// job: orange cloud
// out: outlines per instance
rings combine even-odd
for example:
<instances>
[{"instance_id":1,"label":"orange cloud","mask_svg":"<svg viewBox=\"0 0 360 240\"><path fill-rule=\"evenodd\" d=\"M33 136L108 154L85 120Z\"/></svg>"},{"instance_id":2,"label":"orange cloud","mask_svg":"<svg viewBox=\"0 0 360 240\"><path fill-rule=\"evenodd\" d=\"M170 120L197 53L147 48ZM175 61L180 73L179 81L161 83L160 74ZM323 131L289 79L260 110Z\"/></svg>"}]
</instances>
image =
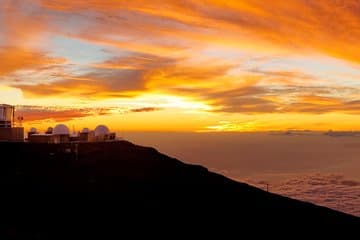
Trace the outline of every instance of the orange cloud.
<instances>
[{"instance_id":1,"label":"orange cloud","mask_svg":"<svg viewBox=\"0 0 360 240\"><path fill-rule=\"evenodd\" d=\"M121 34L116 26L108 23L116 23L124 26L127 33L149 35L153 40L169 34L178 39L192 40L200 44L222 44L236 46L244 45L259 48L259 44L294 50L302 49L311 52L317 52L353 61L359 62L360 49L358 41L360 34L358 29L360 4L357 0L339 1L332 1L322 0L314 2L303 0L286 1L280 0L271 1L271 4L266 4L261 0L228 1L210 0L197 1L193 0L181 1L170 0L166 1L116 1L109 0L105 1L100 0L84 1L56 1L42 0L43 6L54 11L67 12L81 12L91 9L97 11L102 15L107 16L96 20L102 28L94 28L94 36L99 36L99 32L105 27L103 34L109 32L117 34ZM132 19L129 15L114 22L114 11L130 12L135 14ZM162 41L162 45L166 45L166 41ZM140 24L141 19L147 19ZM157 36L151 35L155 31ZM137 28L126 28L129 26Z\"/></svg>"},{"instance_id":2,"label":"orange cloud","mask_svg":"<svg viewBox=\"0 0 360 240\"><path fill-rule=\"evenodd\" d=\"M21 89L25 94L25 96L32 97L44 97L48 96L85 98L90 99L95 99L113 97L130 97L134 94L133 92L140 91L142 87L141 83L142 79L137 72L127 74L130 76L125 77L120 74L114 76L111 74L108 75L100 73L94 73L78 78L75 77L71 78L44 84L14 84L11 86ZM132 77L138 77L138 79L133 79Z\"/></svg>"},{"instance_id":3,"label":"orange cloud","mask_svg":"<svg viewBox=\"0 0 360 240\"><path fill-rule=\"evenodd\" d=\"M37 121L50 120L52 121L63 122L72 120L85 118L91 116L100 116L111 115L115 111L121 114L138 113L144 113L149 112L160 111L162 108L152 107L133 108L111 107L97 107L99 108L91 107L48 107L38 106L24 105L20 105L16 107L16 116L22 116L26 123Z\"/></svg>"},{"instance_id":4,"label":"orange cloud","mask_svg":"<svg viewBox=\"0 0 360 240\"><path fill-rule=\"evenodd\" d=\"M47 41L45 36L47 31L51 31L50 18L40 9L32 8L34 7L29 1L27 5L24 2L16 0L5 0L1 2L0 9L0 58L1 62L0 67L0 81L3 81L6 76L20 70L39 70L51 66L66 63L65 59L61 57L50 57L47 50L43 48Z\"/></svg>"},{"instance_id":5,"label":"orange cloud","mask_svg":"<svg viewBox=\"0 0 360 240\"><path fill-rule=\"evenodd\" d=\"M92 68L88 69L89 73L78 75L64 74L57 76L61 79L45 83L30 83L32 84L16 83L12 84L13 87L19 88L24 91L25 95L30 97L55 96L60 96L67 97L71 96L89 98L130 97L134 95L135 93L146 90L146 82L149 76L152 72L166 64L173 64L171 58L163 58L148 54L144 55L140 54L136 54L131 57L117 58L101 63L92 65Z\"/></svg>"},{"instance_id":6,"label":"orange cloud","mask_svg":"<svg viewBox=\"0 0 360 240\"><path fill-rule=\"evenodd\" d=\"M184 66L184 59L180 59L168 57L162 57L150 54L133 53L129 56L111 59L102 63L93 64L90 69L91 72L81 75L77 75L60 74L56 76L61 79L45 83L33 83L29 84L21 83L15 83L11 86L22 89L26 95L38 97L45 96L69 96L102 98L113 97L129 97L140 94L147 91L169 91L176 86L198 86L202 84L207 85L211 81L226 74L227 71L231 69L231 66L220 64L212 63L207 66Z\"/></svg>"},{"instance_id":7,"label":"orange cloud","mask_svg":"<svg viewBox=\"0 0 360 240\"><path fill-rule=\"evenodd\" d=\"M92 115L94 115L93 111L86 109L63 108L59 108L53 107L54 108L35 106L18 106L17 109L17 113L16 111L17 116L22 116L24 117L24 121L29 122L47 120L61 121L59 122L71 120L76 118L80 118Z\"/></svg>"},{"instance_id":8,"label":"orange cloud","mask_svg":"<svg viewBox=\"0 0 360 240\"><path fill-rule=\"evenodd\" d=\"M326 97L322 96L318 96L314 95L316 96L303 96L299 98L299 101L305 103L309 103L321 105L336 105L341 104L341 100L336 98Z\"/></svg>"},{"instance_id":9,"label":"orange cloud","mask_svg":"<svg viewBox=\"0 0 360 240\"><path fill-rule=\"evenodd\" d=\"M33 52L29 50L12 47L8 47L4 48L0 48L0 53L2 61L0 65L0 76L9 74L18 70L29 69L35 69L56 64L60 64L65 62L65 60L60 58L53 58L49 57L42 53L37 52Z\"/></svg>"},{"instance_id":10,"label":"orange cloud","mask_svg":"<svg viewBox=\"0 0 360 240\"><path fill-rule=\"evenodd\" d=\"M42 40L44 40L43 35L45 31L49 30L49 24L50 22L47 16L44 13L43 15L41 10L33 8L32 1L30 1L25 4L24 2L17 0L2 0L0 7L0 40L1 38L0 45L5 46L11 46L25 49L24 48L28 49L30 46L34 46L43 43Z\"/></svg>"}]
</instances>

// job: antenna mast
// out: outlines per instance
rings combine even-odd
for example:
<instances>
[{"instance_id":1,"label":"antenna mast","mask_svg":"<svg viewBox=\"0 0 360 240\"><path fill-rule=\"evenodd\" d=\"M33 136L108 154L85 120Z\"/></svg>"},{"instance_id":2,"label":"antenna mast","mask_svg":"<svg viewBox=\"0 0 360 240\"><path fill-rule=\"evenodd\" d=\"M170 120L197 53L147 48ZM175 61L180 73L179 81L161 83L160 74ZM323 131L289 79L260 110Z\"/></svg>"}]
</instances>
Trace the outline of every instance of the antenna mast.
<instances>
[{"instance_id":1,"label":"antenna mast","mask_svg":"<svg viewBox=\"0 0 360 240\"><path fill-rule=\"evenodd\" d=\"M22 121L24 120L23 116L18 116L17 118L19 125L19 127L22 127Z\"/></svg>"}]
</instances>

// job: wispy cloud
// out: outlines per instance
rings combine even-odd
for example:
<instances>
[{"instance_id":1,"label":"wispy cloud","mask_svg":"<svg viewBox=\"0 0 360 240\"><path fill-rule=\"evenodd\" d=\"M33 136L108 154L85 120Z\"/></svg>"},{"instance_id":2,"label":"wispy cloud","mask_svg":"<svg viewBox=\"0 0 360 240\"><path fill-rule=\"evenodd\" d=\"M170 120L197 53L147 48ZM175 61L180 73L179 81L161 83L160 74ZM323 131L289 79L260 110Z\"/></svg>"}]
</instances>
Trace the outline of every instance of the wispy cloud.
<instances>
[{"instance_id":1,"label":"wispy cloud","mask_svg":"<svg viewBox=\"0 0 360 240\"><path fill-rule=\"evenodd\" d=\"M3 60L0 66L0 77L5 75L10 74L19 70L33 69L37 69L41 70L41 68L47 67L59 64L59 65L67 62L62 58L58 58L50 57L43 53L14 47L0 47L0 51L1 59Z\"/></svg>"},{"instance_id":2,"label":"wispy cloud","mask_svg":"<svg viewBox=\"0 0 360 240\"><path fill-rule=\"evenodd\" d=\"M111 108L84 108L76 107L78 108L72 107L46 107L40 106L20 105L22 106L17 106L17 110L16 115L24 117L24 121L28 122L46 120L51 120L63 122L63 121L67 121L72 119L81 118L89 116L102 115L106 114L110 114Z\"/></svg>"},{"instance_id":3,"label":"wispy cloud","mask_svg":"<svg viewBox=\"0 0 360 240\"><path fill-rule=\"evenodd\" d=\"M27 105L19 105L15 107L17 108L16 116L22 116L25 122L29 122L45 120L49 120L61 122L77 119L85 118L91 116L99 116L110 115L115 112L119 114L142 113L157 111L161 111L161 108L155 107L144 107L136 108L115 106L109 107L66 107L56 106L50 107Z\"/></svg>"},{"instance_id":4,"label":"wispy cloud","mask_svg":"<svg viewBox=\"0 0 360 240\"><path fill-rule=\"evenodd\" d=\"M161 108L151 107L142 107L144 108L139 108L131 109L130 111L135 113L142 112L148 112L157 111L161 110Z\"/></svg>"}]
</instances>

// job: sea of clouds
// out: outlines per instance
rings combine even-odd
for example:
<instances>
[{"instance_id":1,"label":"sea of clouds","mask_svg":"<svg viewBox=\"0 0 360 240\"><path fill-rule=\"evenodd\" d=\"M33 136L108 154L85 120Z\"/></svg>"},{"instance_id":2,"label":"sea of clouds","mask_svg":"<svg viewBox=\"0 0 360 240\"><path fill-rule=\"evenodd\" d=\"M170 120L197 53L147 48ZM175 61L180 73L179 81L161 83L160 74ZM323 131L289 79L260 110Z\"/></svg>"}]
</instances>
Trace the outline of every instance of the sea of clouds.
<instances>
[{"instance_id":1,"label":"sea of clouds","mask_svg":"<svg viewBox=\"0 0 360 240\"><path fill-rule=\"evenodd\" d=\"M308 175L297 176L278 183L272 183L267 181L256 179L247 179L246 182L259 188L266 189L266 184L269 183L269 191L274 193L309 202L341 211L358 216L360 216L360 181L347 178L339 174L310 174Z\"/></svg>"}]
</instances>

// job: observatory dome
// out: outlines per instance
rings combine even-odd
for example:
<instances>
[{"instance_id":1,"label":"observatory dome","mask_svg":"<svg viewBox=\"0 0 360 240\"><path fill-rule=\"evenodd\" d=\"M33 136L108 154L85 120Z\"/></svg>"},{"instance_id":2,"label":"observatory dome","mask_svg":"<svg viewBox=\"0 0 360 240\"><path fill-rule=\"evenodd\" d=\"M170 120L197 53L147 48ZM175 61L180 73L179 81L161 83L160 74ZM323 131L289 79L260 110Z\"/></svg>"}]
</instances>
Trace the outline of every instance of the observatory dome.
<instances>
[{"instance_id":1,"label":"observatory dome","mask_svg":"<svg viewBox=\"0 0 360 240\"><path fill-rule=\"evenodd\" d=\"M51 127L49 127L46 132L48 134L52 134L54 129Z\"/></svg>"},{"instance_id":2,"label":"observatory dome","mask_svg":"<svg viewBox=\"0 0 360 240\"><path fill-rule=\"evenodd\" d=\"M57 124L53 130L53 134L58 135L68 135L70 134L70 130L69 129L66 125L62 124L58 124L58 126Z\"/></svg>"},{"instance_id":3,"label":"observatory dome","mask_svg":"<svg viewBox=\"0 0 360 240\"><path fill-rule=\"evenodd\" d=\"M89 133L90 132L89 128L83 128L81 132L82 133Z\"/></svg>"},{"instance_id":4,"label":"observatory dome","mask_svg":"<svg viewBox=\"0 0 360 240\"><path fill-rule=\"evenodd\" d=\"M29 132L32 133L37 133L37 129L33 127L34 128L31 128Z\"/></svg>"},{"instance_id":5,"label":"observatory dome","mask_svg":"<svg viewBox=\"0 0 360 240\"><path fill-rule=\"evenodd\" d=\"M109 134L109 128L107 126L103 125L98 125L95 129L95 135L96 137L101 136L103 136Z\"/></svg>"}]
</instances>

